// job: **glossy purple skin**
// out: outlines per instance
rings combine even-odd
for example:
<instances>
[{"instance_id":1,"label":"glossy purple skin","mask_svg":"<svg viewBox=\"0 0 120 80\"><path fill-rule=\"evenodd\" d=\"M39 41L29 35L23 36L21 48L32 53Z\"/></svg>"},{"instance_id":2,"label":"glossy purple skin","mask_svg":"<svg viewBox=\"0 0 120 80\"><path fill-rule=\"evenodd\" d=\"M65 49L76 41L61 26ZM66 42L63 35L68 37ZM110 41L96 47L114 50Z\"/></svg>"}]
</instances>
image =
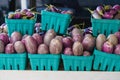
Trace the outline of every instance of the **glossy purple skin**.
<instances>
[{"instance_id":1,"label":"glossy purple skin","mask_svg":"<svg viewBox=\"0 0 120 80\"><path fill-rule=\"evenodd\" d=\"M10 54L15 52L14 45L10 43L6 45L8 46L5 47L5 52L6 54Z\"/></svg>"},{"instance_id":2,"label":"glossy purple skin","mask_svg":"<svg viewBox=\"0 0 120 80\"><path fill-rule=\"evenodd\" d=\"M14 13L14 19L20 19L21 18L21 14L20 13L16 13L15 15Z\"/></svg>"},{"instance_id":3,"label":"glossy purple skin","mask_svg":"<svg viewBox=\"0 0 120 80\"><path fill-rule=\"evenodd\" d=\"M120 44L120 32L116 32L114 33L115 35L118 39L118 43Z\"/></svg>"},{"instance_id":4,"label":"glossy purple skin","mask_svg":"<svg viewBox=\"0 0 120 80\"><path fill-rule=\"evenodd\" d=\"M54 7L51 7L51 11L54 12L58 12L58 9Z\"/></svg>"},{"instance_id":5,"label":"glossy purple skin","mask_svg":"<svg viewBox=\"0 0 120 80\"><path fill-rule=\"evenodd\" d=\"M110 9L109 13L113 15L117 13L118 12L114 9Z\"/></svg>"},{"instance_id":6,"label":"glossy purple skin","mask_svg":"<svg viewBox=\"0 0 120 80\"><path fill-rule=\"evenodd\" d=\"M109 53L113 53L113 44L107 41L103 44L102 49L102 51L105 52Z\"/></svg>"},{"instance_id":7,"label":"glossy purple skin","mask_svg":"<svg viewBox=\"0 0 120 80\"><path fill-rule=\"evenodd\" d=\"M0 36L0 38L4 43L6 46L10 41L9 40L9 36L5 33L1 33Z\"/></svg>"},{"instance_id":8,"label":"glossy purple skin","mask_svg":"<svg viewBox=\"0 0 120 80\"><path fill-rule=\"evenodd\" d=\"M120 10L120 5L117 4L112 7L112 8L118 11Z\"/></svg>"},{"instance_id":9,"label":"glossy purple skin","mask_svg":"<svg viewBox=\"0 0 120 80\"><path fill-rule=\"evenodd\" d=\"M64 54L69 55L73 55L73 53L72 48L67 47L67 48L64 49Z\"/></svg>"},{"instance_id":10,"label":"glossy purple skin","mask_svg":"<svg viewBox=\"0 0 120 80\"><path fill-rule=\"evenodd\" d=\"M83 36L81 35L75 35L72 37L74 42L78 41L81 42L82 42L83 38Z\"/></svg>"},{"instance_id":11,"label":"glossy purple skin","mask_svg":"<svg viewBox=\"0 0 120 80\"><path fill-rule=\"evenodd\" d=\"M115 52L115 54L119 54L120 56L120 44L119 44L115 46L114 54Z\"/></svg>"},{"instance_id":12,"label":"glossy purple skin","mask_svg":"<svg viewBox=\"0 0 120 80\"><path fill-rule=\"evenodd\" d=\"M92 54L88 51L84 51L83 54L83 56L90 56Z\"/></svg>"},{"instance_id":13,"label":"glossy purple skin","mask_svg":"<svg viewBox=\"0 0 120 80\"><path fill-rule=\"evenodd\" d=\"M62 41L64 48L68 47L72 47L73 43L73 41L71 37L64 37L62 40Z\"/></svg>"},{"instance_id":14,"label":"glossy purple skin","mask_svg":"<svg viewBox=\"0 0 120 80\"><path fill-rule=\"evenodd\" d=\"M97 6L96 11L100 14L104 12L104 10L103 6Z\"/></svg>"},{"instance_id":15,"label":"glossy purple skin","mask_svg":"<svg viewBox=\"0 0 120 80\"><path fill-rule=\"evenodd\" d=\"M28 11L29 12L26 12L27 17L33 17L34 16L32 12Z\"/></svg>"},{"instance_id":16,"label":"glossy purple skin","mask_svg":"<svg viewBox=\"0 0 120 80\"><path fill-rule=\"evenodd\" d=\"M68 11L61 11L62 14L64 14Z\"/></svg>"},{"instance_id":17,"label":"glossy purple skin","mask_svg":"<svg viewBox=\"0 0 120 80\"><path fill-rule=\"evenodd\" d=\"M103 18L108 19L112 19L113 17L113 15L109 12L105 12L103 16Z\"/></svg>"},{"instance_id":18,"label":"glossy purple skin","mask_svg":"<svg viewBox=\"0 0 120 80\"><path fill-rule=\"evenodd\" d=\"M85 36L87 34L92 34L92 30L90 26L88 29L87 27L84 31L83 36Z\"/></svg>"},{"instance_id":19,"label":"glossy purple skin","mask_svg":"<svg viewBox=\"0 0 120 80\"><path fill-rule=\"evenodd\" d=\"M25 9L21 11L23 14L26 14L27 11L28 13L28 9Z\"/></svg>"}]
</instances>

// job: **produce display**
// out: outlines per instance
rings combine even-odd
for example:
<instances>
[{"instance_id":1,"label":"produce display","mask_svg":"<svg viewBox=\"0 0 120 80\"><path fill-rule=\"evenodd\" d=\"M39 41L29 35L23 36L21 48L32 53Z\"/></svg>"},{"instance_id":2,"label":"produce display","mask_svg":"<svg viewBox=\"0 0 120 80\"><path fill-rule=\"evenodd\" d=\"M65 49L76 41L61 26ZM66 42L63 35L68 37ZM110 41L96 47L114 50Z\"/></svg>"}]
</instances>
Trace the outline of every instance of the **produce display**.
<instances>
[{"instance_id":1,"label":"produce display","mask_svg":"<svg viewBox=\"0 0 120 80\"><path fill-rule=\"evenodd\" d=\"M112 6L111 5L97 6L95 10L93 10L93 11L88 8L86 9L89 10L93 18L98 19L120 19L120 5L117 4Z\"/></svg>"},{"instance_id":2,"label":"produce display","mask_svg":"<svg viewBox=\"0 0 120 80\"><path fill-rule=\"evenodd\" d=\"M26 9L22 10L18 9L14 12L12 12L8 14L8 18L11 19L34 19L35 17L35 13L28 9Z\"/></svg>"},{"instance_id":3,"label":"produce display","mask_svg":"<svg viewBox=\"0 0 120 80\"><path fill-rule=\"evenodd\" d=\"M74 11L68 10L61 10L56 7L56 6L49 4L51 5L46 5L47 7L46 6L45 11L56 12L56 13L67 14L71 14L72 16L73 12Z\"/></svg>"},{"instance_id":4,"label":"produce display","mask_svg":"<svg viewBox=\"0 0 120 80\"><path fill-rule=\"evenodd\" d=\"M95 39L91 34L87 34L83 35L85 33L81 32L83 31L77 28L75 28L70 32L72 32L71 37L63 37L63 42L64 50L65 54L79 56L85 55L87 50L88 54L89 52L91 56L93 51L94 50L95 44ZM69 50L71 51L68 51Z\"/></svg>"},{"instance_id":5,"label":"produce display","mask_svg":"<svg viewBox=\"0 0 120 80\"><path fill-rule=\"evenodd\" d=\"M116 32L115 34L111 34L107 37L103 34L99 34L97 38L96 39L96 48L101 51L113 54L113 53L116 54L120 54L120 48L119 44L120 46L119 37L120 32Z\"/></svg>"},{"instance_id":6,"label":"produce display","mask_svg":"<svg viewBox=\"0 0 120 80\"><path fill-rule=\"evenodd\" d=\"M29 27L30 25L22 26L22 28L19 26L14 25L14 27L16 27L20 29L18 30L12 30L13 28L12 26L8 28L8 24L7 23L3 23L0 27L0 56L3 54L9 55L16 54L22 55L23 54L27 55L31 65L31 69L36 71L38 67L39 69L37 70L52 70L52 68L54 68L53 70L58 70L60 60L62 59L64 68L64 70L72 70L76 71L83 70L88 70L88 71L92 70L92 66L95 70L105 70L105 68L109 71L113 71L113 69L111 68L113 67L117 67L115 66L119 64L113 65L111 66L108 61L115 62L119 59L120 59L120 34L118 25L117 24L117 28L115 25L115 29L111 28L114 25L111 26L111 22L108 21L112 21L113 25L114 24L114 23L113 19L118 21L119 25L120 23L119 21L120 17L120 5L117 4L112 6L111 5L97 6L95 10L91 11L88 7L87 9L91 14L93 18L90 20L100 20L101 23L95 21L95 26L93 22L92 27L88 27L83 29L81 29L80 24L75 24L70 26L68 25L70 24L66 25L70 27L65 27L61 24L68 24L64 22L66 21L60 21L59 25L53 21L53 23L48 24L47 22L47 18L44 18L45 21L36 23L36 13L38 12L33 12L32 9L26 9L22 10L18 9L14 12L9 13L7 17L10 20L20 20L23 22L22 20L27 20L28 22L31 21L31 30L30 34L28 31L29 29L25 26ZM56 6L49 4L51 5L46 5L46 7L44 11L48 12L61 13L57 15L65 14L69 14L71 15L74 13L70 10L63 11L56 7ZM101 21L104 20L108 20L107 24L105 23L107 27L104 26L99 26L105 21ZM52 22L51 19L48 19L49 22ZM49 27L43 27L44 25L47 26L49 25ZM16 24L24 24L20 22ZM96 23L100 24L96 27ZM99 69L98 68L98 66L103 67ZM24 31L23 27L27 29ZM68 23L70 22L70 17L67 18L69 18L69 22ZM38 62L34 60L34 59L38 60ZM119 71L120 71L119 69L115 69ZM10 28L11 32L9 33ZM104 30L99 30L99 29L103 29ZM45 24L42 22L46 22ZM45 30L43 29L41 28L45 28ZM42 12L45 14L47 13ZM48 15L44 16L45 17ZM61 31L60 33L58 32ZM112 60L114 59L115 61Z\"/></svg>"}]
</instances>

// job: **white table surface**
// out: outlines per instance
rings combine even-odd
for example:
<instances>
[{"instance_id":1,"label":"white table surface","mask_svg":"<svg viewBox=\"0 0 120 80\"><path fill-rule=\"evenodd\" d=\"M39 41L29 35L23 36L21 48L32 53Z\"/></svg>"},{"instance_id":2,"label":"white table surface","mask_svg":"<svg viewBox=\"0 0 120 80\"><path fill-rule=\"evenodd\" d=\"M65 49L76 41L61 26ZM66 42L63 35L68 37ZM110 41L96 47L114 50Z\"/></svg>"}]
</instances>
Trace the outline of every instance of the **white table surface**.
<instances>
[{"instance_id":1,"label":"white table surface","mask_svg":"<svg viewBox=\"0 0 120 80\"><path fill-rule=\"evenodd\" d=\"M120 80L120 72L101 72L93 71L95 72L89 71L91 72L82 71L84 72L80 71L34 71L30 70L20 71L11 70L13 71L9 70L1 70L0 73L0 80Z\"/></svg>"}]
</instances>

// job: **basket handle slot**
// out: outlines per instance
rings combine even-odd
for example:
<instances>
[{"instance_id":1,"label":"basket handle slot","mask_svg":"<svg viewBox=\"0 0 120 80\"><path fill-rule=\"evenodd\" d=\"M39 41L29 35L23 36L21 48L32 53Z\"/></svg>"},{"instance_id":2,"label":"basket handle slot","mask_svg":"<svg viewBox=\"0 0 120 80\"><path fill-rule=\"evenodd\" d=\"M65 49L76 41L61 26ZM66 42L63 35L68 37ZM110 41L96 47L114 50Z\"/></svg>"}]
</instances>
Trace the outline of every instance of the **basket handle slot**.
<instances>
[{"instance_id":1,"label":"basket handle slot","mask_svg":"<svg viewBox=\"0 0 120 80\"><path fill-rule=\"evenodd\" d=\"M19 65L18 63L17 65L17 69L20 70Z\"/></svg>"},{"instance_id":2,"label":"basket handle slot","mask_svg":"<svg viewBox=\"0 0 120 80\"><path fill-rule=\"evenodd\" d=\"M26 30L26 34L28 34L28 30Z\"/></svg>"},{"instance_id":3,"label":"basket handle slot","mask_svg":"<svg viewBox=\"0 0 120 80\"><path fill-rule=\"evenodd\" d=\"M113 71L115 71L115 65L113 68Z\"/></svg>"},{"instance_id":4,"label":"basket handle slot","mask_svg":"<svg viewBox=\"0 0 120 80\"><path fill-rule=\"evenodd\" d=\"M12 70L12 65L10 65L10 70Z\"/></svg>"},{"instance_id":5,"label":"basket handle slot","mask_svg":"<svg viewBox=\"0 0 120 80\"><path fill-rule=\"evenodd\" d=\"M112 34L113 33L112 29L110 33Z\"/></svg>"},{"instance_id":6,"label":"basket handle slot","mask_svg":"<svg viewBox=\"0 0 120 80\"><path fill-rule=\"evenodd\" d=\"M79 71L79 67L78 66L76 67L77 71Z\"/></svg>"},{"instance_id":7,"label":"basket handle slot","mask_svg":"<svg viewBox=\"0 0 120 80\"><path fill-rule=\"evenodd\" d=\"M44 71L46 69L44 65L43 68Z\"/></svg>"},{"instance_id":8,"label":"basket handle slot","mask_svg":"<svg viewBox=\"0 0 120 80\"><path fill-rule=\"evenodd\" d=\"M99 70L101 66L101 63L99 63L98 68Z\"/></svg>"},{"instance_id":9,"label":"basket handle slot","mask_svg":"<svg viewBox=\"0 0 120 80\"><path fill-rule=\"evenodd\" d=\"M84 67L84 71L86 71L86 67Z\"/></svg>"},{"instance_id":10,"label":"basket handle slot","mask_svg":"<svg viewBox=\"0 0 120 80\"><path fill-rule=\"evenodd\" d=\"M53 23L51 28L54 29L54 25L55 26Z\"/></svg>"},{"instance_id":11,"label":"basket handle slot","mask_svg":"<svg viewBox=\"0 0 120 80\"><path fill-rule=\"evenodd\" d=\"M52 66L50 66L50 69L53 70Z\"/></svg>"},{"instance_id":12,"label":"basket handle slot","mask_svg":"<svg viewBox=\"0 0 120 80\"><path fill-rule=\"evenodd\" d=\"M36 70L38 70L38 66L36 66Z\"/></svg>"},{"instance_id":13,"label":"basket handle slot","mask_svg":"<svg viewBox=\"0 0 120 80\"><path fill-rule=\"evenodd\" d=\"M61 30L59 29L61 29L60 26L59 24L58 30L59 34Z\"/></svg>"},{"instance_id":14,"label":"basket handle slot","mask_svg":"<svg viewBox=\"0 0 120 80\"><path fill-rule=\"evenodd\" d=\"M71 65L69 68L70 71L72 71Z\"/></svg>"},{"instance_id":15,"label":"basket handle slot","mask_svg":"<svg viewBox=\"0 0 120 80\"><path fill-rule=\"evenodd\" d=\"M106 35L106 30L104 30L104 34Z\"/></svg>"},{"instance_id":16,"label":"basket handle slot","mask_svg":"<svg viewBox=\"0 0 120 80\"><path fill-rule=\"evenodd\" d=\"M106 65L105 71L107 71L108 67L108 65Z\"/></svg>"},{"instance_id":17,"label":"basket handle slot","mask_svg":"<svg viewBox=\"0 0 120 80\"><path fill-rule=\"evenodd\" d=\"M48 30L48 23L46 23L45 28L45 30Z\"/></svg>"},{"instance_id":18,"label":"basket handle slot","mask_svg":"<svg viewBox=\"0 0 120 80\"><path fill-rule=\"evenodd\" d=\"M3 70L5 70L5 65L3 65Z\"/></svg>"}]
</instances>

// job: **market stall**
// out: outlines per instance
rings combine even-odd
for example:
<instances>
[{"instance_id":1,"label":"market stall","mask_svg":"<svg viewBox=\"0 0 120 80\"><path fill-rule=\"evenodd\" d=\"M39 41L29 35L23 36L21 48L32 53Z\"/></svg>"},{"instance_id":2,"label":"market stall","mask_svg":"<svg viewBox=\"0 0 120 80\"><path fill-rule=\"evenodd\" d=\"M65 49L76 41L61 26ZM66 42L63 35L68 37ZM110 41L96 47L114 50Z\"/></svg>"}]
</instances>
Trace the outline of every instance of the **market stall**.
<instances>
[{"instance_id":1,"label":"market stall","mask_svg":"<svg viewBox=\"0 0 120 80\"><path fill-rule=\"evenodd\" d=\"M67 10L59 8L51 4L45 4L43 9L39 12L33 10L35 8L27 9L26 3L27 5L27 0L21 0L21 9L18 9L13 12L8 13L5 17L5 23L0 26L0 71L0 80L6 80L11 79L11 80L16 77L19 80L30 79L28 80L48 79L52 80L57 79L67 79L71 80L75 79L77 80L81 79L86 80L102 80L100 79L107 80L118 80L120 79L119 75L120 67L120 31L119 33L120 25L120 12L119 14L120 9L120 5L117 4L113 5L109 5L97 6L95 9L85 8L86 12L87 10L91 15L91 21L90 19L91 27L87 26L87 27L82 23L70 25L72 21L74 18L74 13L71 9L67 9ZM37 22L38 15L41 15L40 19L42 20L38 21Z\"/></svg>"}]
</instances>

